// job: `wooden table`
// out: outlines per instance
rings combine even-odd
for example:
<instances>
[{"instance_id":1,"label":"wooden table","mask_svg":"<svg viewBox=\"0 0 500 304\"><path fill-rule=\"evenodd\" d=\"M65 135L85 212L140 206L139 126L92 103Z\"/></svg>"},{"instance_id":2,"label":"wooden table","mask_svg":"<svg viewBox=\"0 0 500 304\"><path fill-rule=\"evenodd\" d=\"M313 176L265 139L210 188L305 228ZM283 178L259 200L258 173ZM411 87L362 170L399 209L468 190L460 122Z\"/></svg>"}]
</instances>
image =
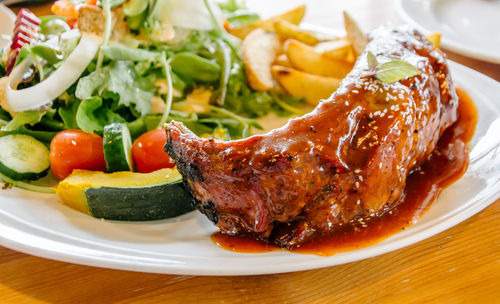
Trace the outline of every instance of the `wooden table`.
<instances>
[{"instance_id":1,"label":"wooden table","mask_svg":"<svg viewBox=\"0 0 500 304\"><path fill-rule=\"evenodd\" d=\"M48 260L20 253L0 247L0 303L209 303L500 303L500 199L468 220L427 240L391 253L358 262L323 269L276 275L233 277L206 277L163 275L127 272L82 266ZM342 23L340 17L342 9L348 9L366 30L388 20L398 21L393 2L389 0L379 1L368 0L350 1L335 1L315 0L306 2L309 7L306 22L340 28ZM500 82L500 66L469 59L450 53L451 58L486 74ZM269 14L294 6L302 1L253 0L249 2L250 6ZM39 13L48 12L48 5L33 9Z\"/></svg>"}]
</instances>

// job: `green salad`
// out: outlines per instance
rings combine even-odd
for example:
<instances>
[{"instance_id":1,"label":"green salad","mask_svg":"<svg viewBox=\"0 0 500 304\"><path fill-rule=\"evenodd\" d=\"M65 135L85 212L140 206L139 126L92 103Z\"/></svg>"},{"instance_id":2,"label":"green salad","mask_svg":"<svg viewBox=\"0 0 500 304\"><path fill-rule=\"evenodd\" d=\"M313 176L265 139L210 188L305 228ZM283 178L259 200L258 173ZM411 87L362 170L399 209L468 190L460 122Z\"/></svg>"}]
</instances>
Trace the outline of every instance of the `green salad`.
<instances>
[{"instance_id":1,"label":"green salad","mask_svg":"<svg viewBox=\"0 0 500 304\"><path fill-rule=\"evenodd\" d=\"M62 152L58 145L63 141L57 135L64 134L66 142L72 144L68 130L91 134L103 143L104 165L86 166L70 168L109 172L126 171L152 172L138 169L132 145L141 136L162 127L171 120L180 121L199 136L207 136L227 140L250 136L253 128L262 128L256 120L272 112L282 116L290 116L303 99L289 96L280 91L255 91L249 86L240 54L241 40L231 35L225 30L225 26L242 26L257 21L259 16L248 11L242 1L213 2L208 0L101 0L97 2L76 0L61 0L54 4L53 11L58 14L38 17L25 8L20 10L12 37L2 37L11 41L10 47L3 50L0 66L0 137L3 150L0 154L0 177L9 184L36 191L50 192L54 189L30 183L52 171L57 178L64 179L71 171L57 169L71 158ZM82 158L86 150L82 148L77 154ZM109 143L119 141L120 145L111 147ZM92 144L82 143L82 147L91 148Z\"/></svg>"}]
</instances>

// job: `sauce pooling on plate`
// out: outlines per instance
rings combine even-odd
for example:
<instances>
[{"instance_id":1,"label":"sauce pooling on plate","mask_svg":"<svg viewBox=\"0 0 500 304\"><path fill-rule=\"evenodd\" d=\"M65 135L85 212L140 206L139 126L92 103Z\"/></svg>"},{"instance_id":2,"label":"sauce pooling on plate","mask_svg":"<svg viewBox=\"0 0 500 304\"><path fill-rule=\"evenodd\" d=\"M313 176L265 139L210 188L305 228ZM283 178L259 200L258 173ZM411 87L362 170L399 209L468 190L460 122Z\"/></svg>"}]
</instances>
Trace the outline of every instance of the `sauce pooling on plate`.
<instances>
[{"instance_id":1,"label":"sauce pooling on plate","mask_svg":"<svg viewBox=\"0 0 500 304\"><path fill-rule=\"evenodd\" d=\"M328 256L340 252L362 248L376 243L414 224L428 209L437 198L443 189L461 177L465 172L469 163L467 144L473 136L477 120L477 111L471 99L462 89L456 89L459 97L458 120L443 133L435 149L429 156L427 160L410 174L400 203L384 212L381 216L357 218L347 224L340 226L328 235L319 235L291 251L293 252ZM282 249L278 247L261 241L228 235L217 232L212 235L212 240L219 246L227 250L248 253L266 252Z\"/></svg>"}]
</instances>

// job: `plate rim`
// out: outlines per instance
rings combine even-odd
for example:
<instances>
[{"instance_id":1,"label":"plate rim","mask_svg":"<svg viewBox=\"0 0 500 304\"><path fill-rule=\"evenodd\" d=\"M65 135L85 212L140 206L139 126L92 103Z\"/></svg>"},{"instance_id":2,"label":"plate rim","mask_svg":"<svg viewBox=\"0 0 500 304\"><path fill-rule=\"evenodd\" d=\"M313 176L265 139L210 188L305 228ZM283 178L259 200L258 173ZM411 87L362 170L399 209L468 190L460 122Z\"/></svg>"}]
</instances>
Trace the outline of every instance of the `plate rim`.
<instances>
[{"instance_id":1,"label":"plate rim","mask_svg":"<svg viewBox=\"0 0 500 304\"><path fill-rule=\"evenodd\" d=\"M494 53L489 52L485 52L477 48L466 48L463 44L447 37L443 36L441 39L441 43L442 47L449 50L461 55L475 59L480 61L484 61L497 64L500 64L500 54L495 56ZM427 34L434 32L432 30L426 27L421 24L411 16L405 8L404 3L408 2L413 0L397 0L397 10L400 17L404 23L408 23L416 28L420 31ZM437 1L435 0L428 0L431 1Z\"/></svg>"}]
</instances>

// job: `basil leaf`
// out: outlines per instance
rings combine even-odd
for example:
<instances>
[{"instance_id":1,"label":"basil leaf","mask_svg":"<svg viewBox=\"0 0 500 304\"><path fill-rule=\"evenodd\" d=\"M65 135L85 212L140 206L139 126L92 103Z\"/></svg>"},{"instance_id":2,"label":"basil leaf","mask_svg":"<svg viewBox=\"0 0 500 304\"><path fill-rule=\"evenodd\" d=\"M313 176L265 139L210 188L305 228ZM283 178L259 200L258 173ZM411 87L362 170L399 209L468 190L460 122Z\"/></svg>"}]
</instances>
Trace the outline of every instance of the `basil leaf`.
<instances>
[{"instance_id":1,"label":"basil leaf","mask_svg":"<svg viewBox=\"0 0 500 304\"><path fill-rule=\"evenodd\" d=\"M382 64L377 67L377 72L376 77L381 81L387 83L393 83L406 78L421 74L420 72L416 67L405 61L401 60L393 60L395 61L390 61Z\"/></svg>"},{"instance_id":2,"label":"basil leaf","mask_svg":"<svg viewBox=\"0 0 500 304\"><path fill-rule=\"evenodd\" d=\"M378 65L378 63L375 55L370 51L368 51L367 54L368 69L371 71L375 71Z\"/></svg>"}]
</instances>

